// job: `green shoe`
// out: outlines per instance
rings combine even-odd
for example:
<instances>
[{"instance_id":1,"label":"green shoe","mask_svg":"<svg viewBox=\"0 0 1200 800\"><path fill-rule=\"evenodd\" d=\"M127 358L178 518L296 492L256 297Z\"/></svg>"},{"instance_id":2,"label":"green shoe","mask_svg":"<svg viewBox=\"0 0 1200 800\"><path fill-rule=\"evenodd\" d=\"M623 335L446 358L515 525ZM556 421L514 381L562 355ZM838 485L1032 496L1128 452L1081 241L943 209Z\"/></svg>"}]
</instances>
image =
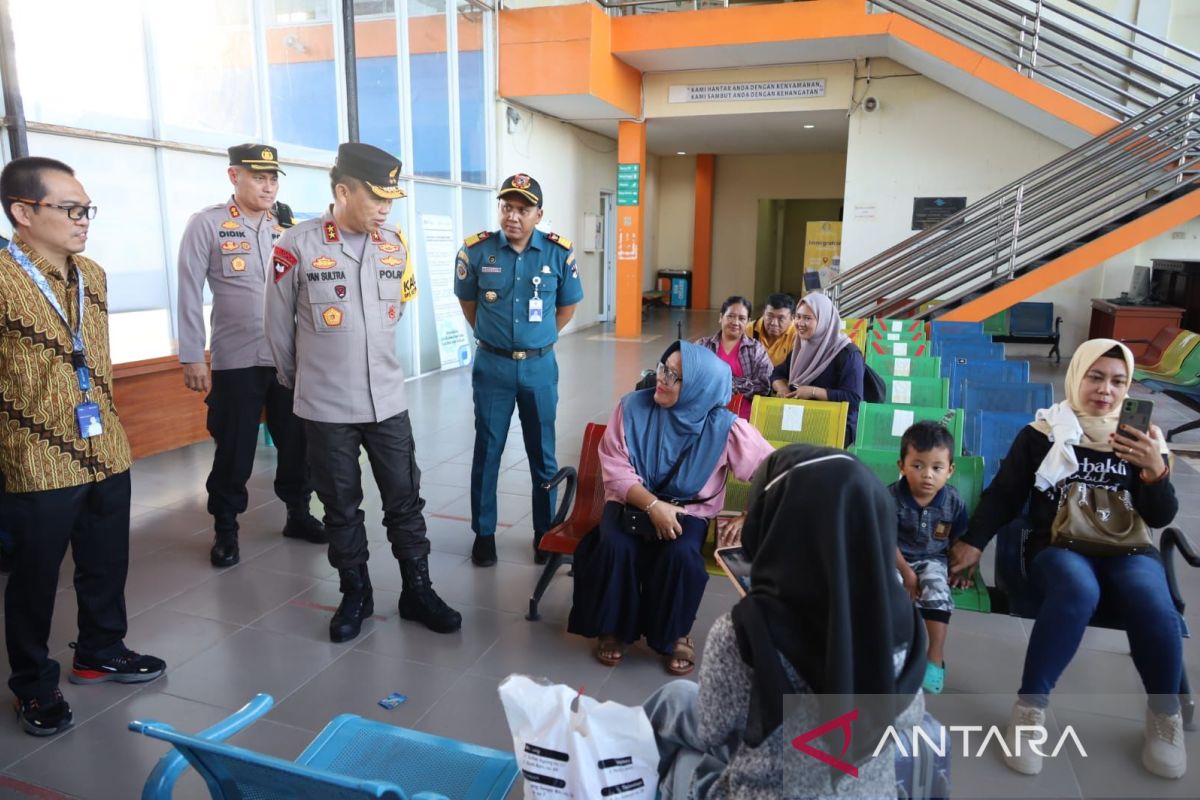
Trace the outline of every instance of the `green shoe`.
<instances>
[{"instance_id":1,"label":"green shoe","mask_svg":"<svg viewBox=\"0 0 1200 800\"><path fill-rule=\"evenodd\" d=\"M926 692L930 694L941 694L944 688L945 671L945 667L937 665L930 661L927 665L923 682L923 687Z\"/></svg>"}]
</instances>

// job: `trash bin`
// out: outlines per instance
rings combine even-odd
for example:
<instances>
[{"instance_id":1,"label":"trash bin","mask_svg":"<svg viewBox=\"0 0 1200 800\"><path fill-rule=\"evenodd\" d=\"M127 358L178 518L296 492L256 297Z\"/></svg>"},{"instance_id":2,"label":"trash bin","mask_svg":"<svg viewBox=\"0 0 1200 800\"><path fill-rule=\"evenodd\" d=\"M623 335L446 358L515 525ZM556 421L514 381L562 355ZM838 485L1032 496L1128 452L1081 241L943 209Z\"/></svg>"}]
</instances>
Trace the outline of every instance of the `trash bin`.
<instances>
[{"instance_id":1,"label":"trash bin","mask_svg":"<svg viewBox=\"0 0 1200 800\"><path fill-rule=\"evenodd\" d=\"M690 308L692 304L692 285L691 270L677 269L664 269L657 272L659 290L668 293L669 306L673 308Z\"/></svg>"}]
</instances>

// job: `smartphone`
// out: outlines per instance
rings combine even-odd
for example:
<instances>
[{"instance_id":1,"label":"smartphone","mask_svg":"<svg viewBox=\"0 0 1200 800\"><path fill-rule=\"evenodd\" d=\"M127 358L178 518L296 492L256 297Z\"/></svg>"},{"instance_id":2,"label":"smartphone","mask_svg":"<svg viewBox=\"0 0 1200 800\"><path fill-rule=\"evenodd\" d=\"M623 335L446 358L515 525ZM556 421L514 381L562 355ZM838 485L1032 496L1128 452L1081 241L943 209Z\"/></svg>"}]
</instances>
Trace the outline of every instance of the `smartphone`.
<instances>
[{"instance_id":1,"label":"smartphone","mask_svg":"<svg viewBox=\"0 0 1200 800\"><path fill-rule=\"evenodd\" d=\"M1148 433L1150 428L1150 422L1155 402L1149 399L1133 398L1126 398L1122 404L1118 424L1118 434L1125 435L1121 427L1127 425L1144 433Z\"/></svg>"},{"instance_id":2,"label":"smartphone","mask_svg":"<svg viewBox=\"0 0 1200 800\"><path fill-rule=\"evenodd\" d=\"M714 557L717 563L728 576L741 596L745 596L750 588L751 561L741 546L718 548L714 551Z\"/></svg>"}]
</instances>

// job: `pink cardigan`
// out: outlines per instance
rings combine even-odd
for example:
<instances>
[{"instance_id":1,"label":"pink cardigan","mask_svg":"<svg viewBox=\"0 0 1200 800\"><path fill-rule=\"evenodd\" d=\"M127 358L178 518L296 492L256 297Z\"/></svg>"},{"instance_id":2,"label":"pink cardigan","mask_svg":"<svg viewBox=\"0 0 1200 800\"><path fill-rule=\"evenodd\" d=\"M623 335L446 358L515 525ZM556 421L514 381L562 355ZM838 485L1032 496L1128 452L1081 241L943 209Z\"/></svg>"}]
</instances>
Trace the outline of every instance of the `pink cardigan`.
<instances>
[{"instance_id":1,"label":"pink cardigan","mask_svg":"<svg viewBox=\"0 0 1200 800\"><path fill-rule=\"evenodd\" d=\"M726 472L731 471L737 479L748 481L757 467L774 449L752 425L739 418L734 421L724 450L713 473L697 494L698 497L713 497L704 503L691 504L684 507L687 514L702 518L713 518L720 512L724 505ZM622 406L619 402L615 407L598 449L606 502L611 500L623 503L631 487L645 484L632 467L624 435Z\"/></svg>"}]
</instances>

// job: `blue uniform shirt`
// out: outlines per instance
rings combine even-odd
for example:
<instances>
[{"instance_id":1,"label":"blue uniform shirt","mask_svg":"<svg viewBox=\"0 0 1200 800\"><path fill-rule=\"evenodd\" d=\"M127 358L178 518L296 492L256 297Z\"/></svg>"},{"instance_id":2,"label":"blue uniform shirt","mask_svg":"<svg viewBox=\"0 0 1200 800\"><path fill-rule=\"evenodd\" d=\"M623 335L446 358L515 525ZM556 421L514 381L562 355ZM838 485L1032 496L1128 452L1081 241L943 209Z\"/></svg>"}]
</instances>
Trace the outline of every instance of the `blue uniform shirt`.
<instances>
[{"instance_id":1,"label":"blue uniform shirt","mask_svg":"<svg viewBox=\"0 0 1200 800\"><path fill-rule=\"evenodd\" d=\"M518 350L541 349L557 341L556 309L577 304L584 297L570 240L535 229L526 248L520 253L513 251L503 231L485 232L467 238L456 259L454 292L459 299L478 302L474 335L481 341L499 349ZM529 300L536 295L542 300L542 321L529 321Z\"/></svg>"}]
</instances>

